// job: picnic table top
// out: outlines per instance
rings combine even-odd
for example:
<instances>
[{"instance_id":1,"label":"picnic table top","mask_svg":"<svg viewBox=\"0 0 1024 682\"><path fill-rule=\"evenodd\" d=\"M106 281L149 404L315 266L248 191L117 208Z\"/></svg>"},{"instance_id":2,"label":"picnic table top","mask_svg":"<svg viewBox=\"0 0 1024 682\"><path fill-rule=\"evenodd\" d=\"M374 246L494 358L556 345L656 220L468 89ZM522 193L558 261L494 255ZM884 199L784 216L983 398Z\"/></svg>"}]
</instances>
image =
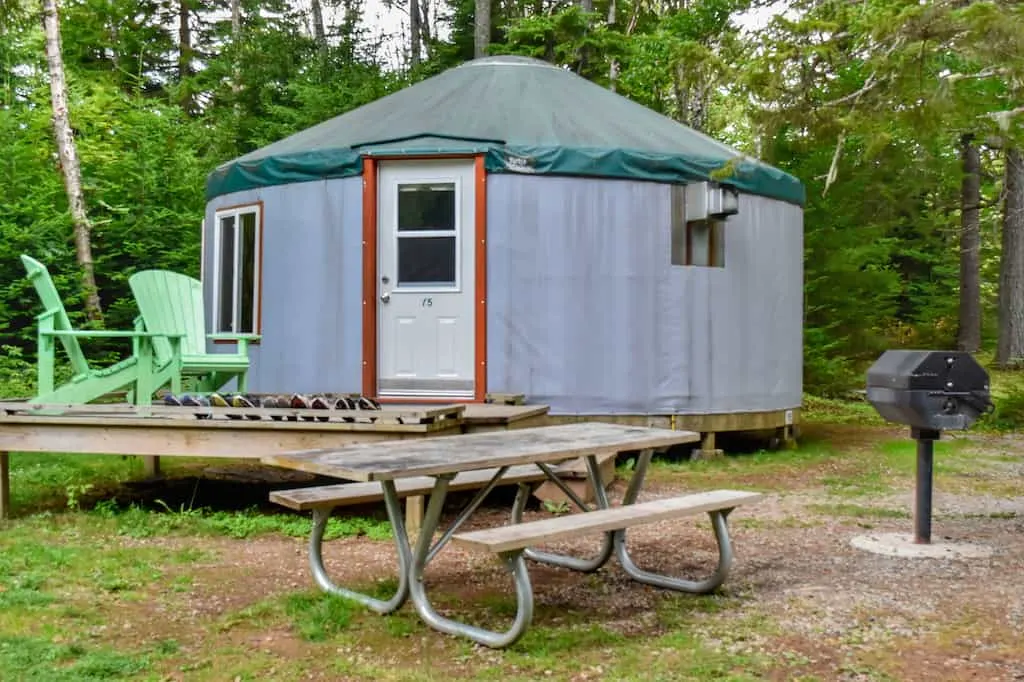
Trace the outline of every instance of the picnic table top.
<instances>
[{"instance_id":1,"label":"picnic table top","mask_svg":"<svg viewBox=\"0 0 1024 682\"><path fill-rule=\"evenodd\" d=\"M590 422L438 437L412 441L391 441L352 445L340 448L283 453L261 457L261 461L267 464L329 476L359 481L373 481L454 473L468 470L565 460L586 455L599 455L634 450L657 449L700 440L697 432Z\"/></svg>"}]
</instances>

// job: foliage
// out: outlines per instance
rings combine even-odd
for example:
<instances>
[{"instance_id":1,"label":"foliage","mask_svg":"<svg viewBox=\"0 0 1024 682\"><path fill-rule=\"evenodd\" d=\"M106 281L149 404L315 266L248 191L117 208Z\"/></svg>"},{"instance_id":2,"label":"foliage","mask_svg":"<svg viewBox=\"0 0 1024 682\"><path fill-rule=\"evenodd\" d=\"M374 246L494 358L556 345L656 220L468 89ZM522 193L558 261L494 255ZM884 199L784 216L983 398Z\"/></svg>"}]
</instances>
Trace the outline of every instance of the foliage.
<instances>
[{"instance_id":1,"label":"foliage","mask_svg":"<svg viewBox=\"0 0 1024 682\"><path fill-rule=\"evenodd\" d=\"M493 5L489 52L524 54L546 59L774 164L804 181L809 192L805 215L805 388L822 396L842 396L861 381L863 369L882 349L897 346L952 346L958 326L959 138L969 132L979 142L982 161L982 283L985 345L994 343L1001 224L1002 160L1004 146L1024 144L1020 90L1024 77L1024 5L997 0L922 3L915 0L794 0L762 26L745 25L748 10L764 8L762 0L691 0L654 4L630 0L517 0ZM98 280L108 328L127 328L135 313L126 278L142 268L167 268L197 275L206 176L216 165L472 58L474 0L444 0L432 6L449 31L430 25L426 59L413 71L387 59L392 46L355 19L365 10L358 0L331 2L326 45L311 34L307 7L289 0L241 0L237 29L225 0L165 3L148 0L68 0L62 3L63 47L88 211L93 223ZM66 201L50 128L49 95L37 5L0 1L0 184L0 347L7 349L0 365L0 385L9 396L29 389L38 301L25 281L16 255L27 252L46 262L76 324L82 323L82 300ZM118 345L98 343L86 350L97 358L124 352ZM183 11L190 32L180 32Z\"/></svg>"}]
</instances>

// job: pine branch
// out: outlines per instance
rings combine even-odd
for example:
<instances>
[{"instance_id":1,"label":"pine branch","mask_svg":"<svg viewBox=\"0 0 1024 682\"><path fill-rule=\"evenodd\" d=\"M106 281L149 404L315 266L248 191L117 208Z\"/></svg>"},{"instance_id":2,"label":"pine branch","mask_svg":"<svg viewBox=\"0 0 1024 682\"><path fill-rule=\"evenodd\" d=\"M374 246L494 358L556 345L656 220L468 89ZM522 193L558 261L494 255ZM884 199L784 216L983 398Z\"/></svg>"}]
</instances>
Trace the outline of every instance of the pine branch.
<instances>
[{"instance_id":1,"label":"pine branch","mask_svg":"<svg viewBox=\"0 0 1024 682\"><path fill-rule=\"evenodd\" d=\"M990 67L972 74L953 73L942 76L941 79L946 81L952 84L962 80L983 79L998 76L1002 76L1009 73L1009 69L998 67Z\"/></svg>"},{"instance_id":2,"label":"pine branch","mask_svg":"<svg viewBox=\"0 0 1024 682\"><path fill-rule=\"evenodd\" d=\"M888 80L888 76L878 79L878 69L876 68L869 76L862 87L858 90L831 101L822 103L821 106L825 107L836 106L852 101L855 107L858 100L865 94L880 84ZM884 60L888 59L902 44L904 40L903 36L899 36L894 42L886 51L881 58Z\"/></svg>"},{"instance_id":3,"label":"pine branch","mask_svg":"<svg viewBox=\"0 0 1024 682\"><path fill-rule=\"evenodd\" d=\"M1024 106L1020 106L1013 109L1004 111L990 112L985 115L993 119L1004 132L1009 130L1011 120L1016 116L1024 113Z\"/></svg>"}]
</instances>

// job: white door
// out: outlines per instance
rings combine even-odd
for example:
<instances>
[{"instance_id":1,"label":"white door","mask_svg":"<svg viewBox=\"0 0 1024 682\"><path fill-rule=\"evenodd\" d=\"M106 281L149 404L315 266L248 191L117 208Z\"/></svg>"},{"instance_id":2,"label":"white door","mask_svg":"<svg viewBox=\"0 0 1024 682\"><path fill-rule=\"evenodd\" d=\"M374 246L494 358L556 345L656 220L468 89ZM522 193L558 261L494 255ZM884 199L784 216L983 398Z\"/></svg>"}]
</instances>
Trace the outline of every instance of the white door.
<instances>
[{"instance_id":1,"label":"white door","mask_svg":"<svg viewBox=\"0 0 1024 682\"><path fill-rule=\"evenodd\" d=\"M474 219L475 211L474 162L470 160L432 160L428 161L382 162L379 167L378 228L378 392L383 396L471 398L474 394Z\"/></svg>"}]
</instances>

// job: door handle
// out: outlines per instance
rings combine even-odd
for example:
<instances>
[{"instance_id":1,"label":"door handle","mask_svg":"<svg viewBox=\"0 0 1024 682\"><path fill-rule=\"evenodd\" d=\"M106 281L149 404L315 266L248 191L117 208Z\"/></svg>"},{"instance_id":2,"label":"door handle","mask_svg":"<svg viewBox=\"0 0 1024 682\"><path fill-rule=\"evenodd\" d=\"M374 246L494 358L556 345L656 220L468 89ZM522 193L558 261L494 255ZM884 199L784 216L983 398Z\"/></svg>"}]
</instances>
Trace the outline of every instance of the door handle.
<instances>
[{"instance_id":1,"label":"door handle","mask_svg":"<svg viewBox=\"0 0 1024 682\"><path fill-rule=\"evenodd\" d=\"M391 295L389 291L385 291L380 294L380 299L383 303L387 303L390 301Z\"/></svg>"}]
</instances>

